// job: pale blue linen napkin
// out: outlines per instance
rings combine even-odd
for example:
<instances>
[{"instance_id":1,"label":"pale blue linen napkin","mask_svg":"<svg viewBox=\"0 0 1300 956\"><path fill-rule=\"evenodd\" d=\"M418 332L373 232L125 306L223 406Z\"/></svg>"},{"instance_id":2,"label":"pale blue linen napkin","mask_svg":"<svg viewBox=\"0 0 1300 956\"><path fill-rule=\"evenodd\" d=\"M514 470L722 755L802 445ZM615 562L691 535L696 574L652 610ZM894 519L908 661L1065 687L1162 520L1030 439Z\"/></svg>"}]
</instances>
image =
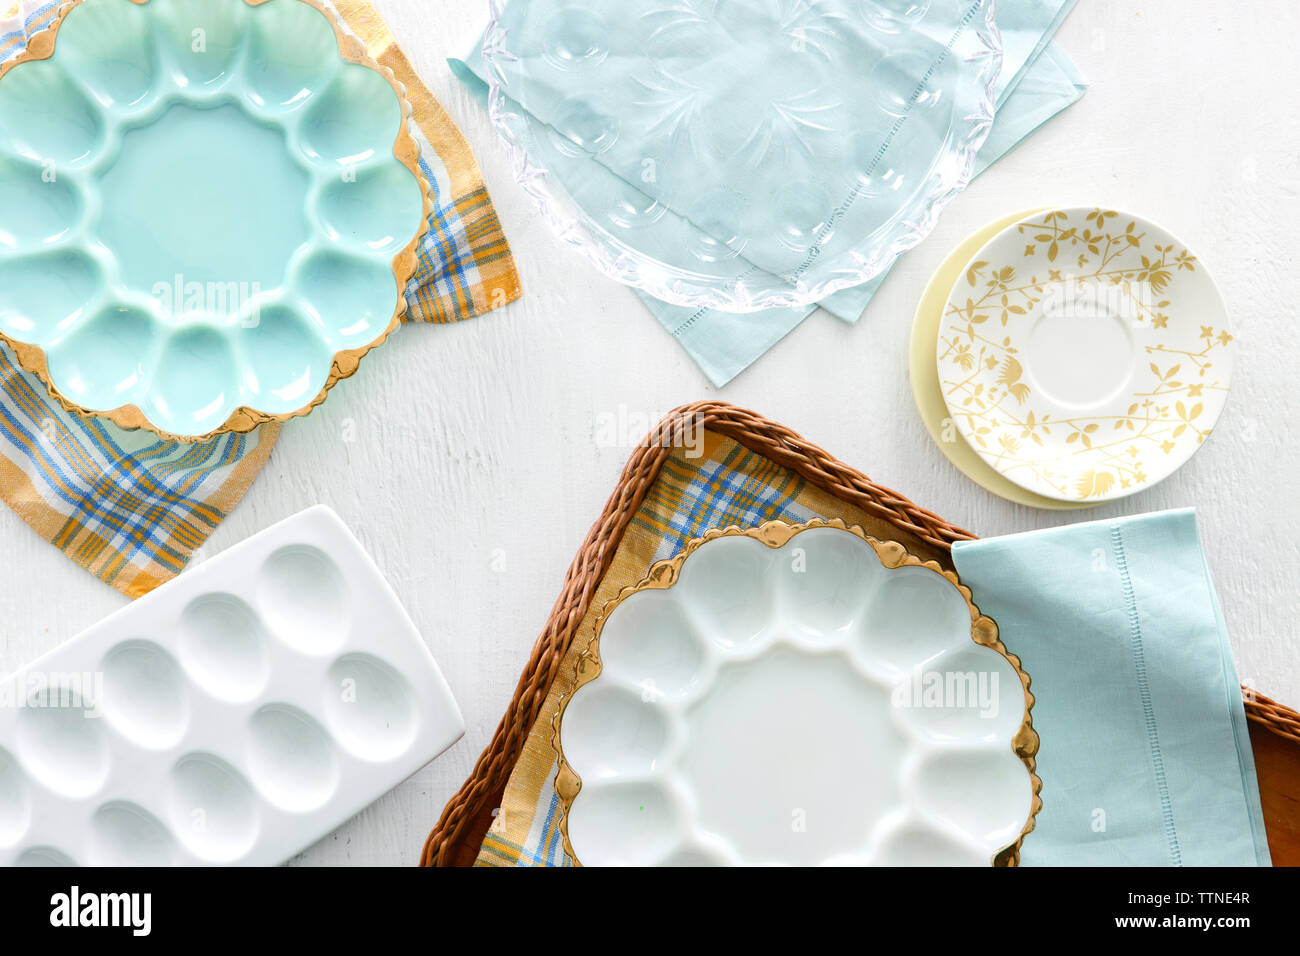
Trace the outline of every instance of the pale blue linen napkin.
<instances>
[{"instance_id":1,"label":"pale blue linen napkin","mask_svg":"<svg viewBox=\"0 0 1300 956\"><path fill-rule=\"evenodd\" d=\"M1052 42L1033 54L1035 58L1016 77L1015 85L1006 91L997 108L995 119L987 140L977 155L974 176L979 176L1019 145L1046 122L1080 99L1087 90L1086 80L1059 44ZM844 321L856 322L888 273L871 282L833 294L818 304L823 308Z\"/></svg>"},{"instance_id":2,"label":"pale blue linen napkin","mask_svg":"<svg viewBox=\"0 0 1300 956\"><path fill-rule=\"evenodd\" d=\"M1086 89L1086 82L1062 49L1050 39L1078 0L998 0L996 19L1004 44L1004 59L995 94L997 112L990 135L977 157L976 175L984 171L1050 118L1078 100ZM715 386L720 388L768 351L817 308L777 309L739 315L712 310L677 306L637 292L659 323L675 337ZM886 276L881 276L871 282L835 293L819 305L845 321L856 322ZM463 59L448 60L454 73L480 102L485 104L487 92L481 55L481 30ZM598 188L601 174L581 178L585 189Z\"/></svg>"},{"instance_id":3,"label":"pale blue linen napkin","mask_svg":"<svg viewBox=\"0 0 1300 956\"><path fill-rule=\"evenodd\" d=\"M1020 656L1036 697L1032 720L1042 739L1037 768L1043 782L1043 808L1021 854L1023 865L1150 865L1217 866L1266 865L1270 863L1246 718L1223 615L1202 549L1193 510L1178 510L1113 520L1098 521L954 545L955 568L982 611L994 619L1009 650Z\"/></svg>"}]
</instances>

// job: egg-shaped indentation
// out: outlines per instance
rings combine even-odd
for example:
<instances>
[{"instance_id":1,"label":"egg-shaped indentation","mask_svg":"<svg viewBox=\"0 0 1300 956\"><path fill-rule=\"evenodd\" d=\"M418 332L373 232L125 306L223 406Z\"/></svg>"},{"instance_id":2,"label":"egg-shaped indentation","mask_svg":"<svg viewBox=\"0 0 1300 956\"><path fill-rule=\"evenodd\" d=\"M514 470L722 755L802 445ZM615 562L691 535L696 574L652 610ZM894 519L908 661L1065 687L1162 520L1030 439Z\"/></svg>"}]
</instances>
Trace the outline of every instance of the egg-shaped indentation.
<instances>
[{"instance_id":1,"label":"egg-shaped indentation","mask_svg":"<svg viewBox=\"0 0 1300 956\"><path fill-rule=\"evenodd\" d=\"M119 110L139 106L156 90L157 52L150 26L146 19L152 17L152 11L147 11L138 3L81 3L65 15L57 36L56 59L103 107Z\"/></svg>"},{"instance_id":2,"label":"egg-shaped indentation","mask_svg":"<svg viewBox=\"0 0 1300 956\"><path fill-rule=\"evenodd\" d=\"M96 297L104 281L99 264L92 258L79 250L62 248L34 255L15 258L0 258L0 330L19 340L47 347L59 340L81 319L87 303Z\"/></svg>"},{"instance_id":3,"label":"egg-shaped indentation","mask_svg":"<svg viewBox=\"0 0 1300 956\"><path fill-rule=\"evenodd\" d=\"M613 610L601 629L600 654L604 672L621 683L635 686L653 699L681 699L701 685L705 652L701 640L694 631L681 603L670 591L642 591L628 597Z\"/></svg>"},{"instance_id":4,"label":"egg-shaped indentation","mask_svg":"<svg viewBox=\"0 0 1300 956\"><path fill-rule=\"evenodd\" d=\"M864 620L855 626L854 651L871 670L898 676L926 666L945 651L963 646L969 642L972 622L969 606L958 588L937 572L917 565L891 570L868 602Z\"/></svg>"},{"instance_id":5,"label":"egg-shaped indentation","mask_svg":"<svg viewBox=\"0 0 1300 956\"><path fill-rule=\"evenodd\" d=\"M752 641L766 626L771 616L772 603L769 570L776 559L774 550L749 537L729 536L715 539L699 547L683 564L680 577L673 589L701 634L720 646L730 648Z\"/></svg>"},{"instance_id":6,"label":"egg-shaped indentation","mask_svg":"<svg viewBox=\"0 0 1300 956\"><path fill-rule=\"evenodd\" d=\"M107 654L102 665L104 690L101 708L110 725L134 744L146 749L165 749L177 743L185 733L189 722L189 699L185 681L180 668L170 653L152 641L130 640L117 645Z\"/></svg>"},{"instance_id":7,"label":"egg-shaped indentation","mask_svg":"<svg viewBox=\"0 0 1300 956\"><path fill-rule=\"evenodd\" d=\"M94 674L78 678L78 682L89 687L73 686L72 681L53 684L31 695L19 714L17 724L17 754L23 764L41 784L66 797L79 798L90 796L101 788L109 775L109 749L94 690Z\"/></svg>"},{"instance_id":8,"label":"egg-shaped indentation","mask_svg":"<svg viewBox=\"0 0 1300 956\"><path fill-rule=\"evenodd\" d=\"M420 184L408 168L395 160L389 160L363 170L355 175L330 179L322 188L318 207L320 218L331 239L354 251L391 257L406 246L419 229L423 206Z\"/></svg>"},{"instance_id":9,"label":"egg-shaped indentation","mask_svg":"<svg viewBox=\"0 0 1300 956\"><path fill-rule=\"evenodd\" d=\"M263 3L250 9L248 16L248 46L242 70L247 87L246 96L250 103L265 112L283 112L300 108L319 93L339 66L339 47L333 28L324 14L307 3L278 3ZM284 43L284 37L293 37L293 43Z\"/></svg>"},{"instance_id":10,"label":"egg-shaped indentation","mask_svg":"<svg viewBox=\"0 0 1300 956\"><path fill-rule=\"evenodd\" d=\"M245 374L245 386L255 406L266 412L283 414L302 407L318 394L327 383L332 368L333 354L324 341L322 331L309 320L280 305L260 309L255 321L240 333L239 343Z\"/></svg>"},{"instance_id":11,"label":"egg-shaped indentation","mask_svg":"<svg viewBox=\"0 0 1300 956\"><path fill-rule=\"evenodd\" d=\"M745 198L734 190L725 186L706 190L703 194L692 198L687 208L685 249L693 258L710 265L736 258L744 251L750 241L752 230L748 222L754 216Z\"/></svg>"},{"instance_id":12,"label":"egg-shaped indentation","mask_svg":"<svg viewBox=\"0 0 1300 956\"><path fill-rule=\"evenodd\" d=\"M258 710L251 719L248 751L250 776L256 789L275 806L290 812L310 812L325 804L337 790L340 774L335 746L327 732L311 717L294 707L282 704L271 704Z\"/></svg>"},{"instance_id":13,"label":"egg-shaped indentation","mask_svg":"<svg viewBox=\"0 0 1300 956\"><path fill-rule=\"evenodd\" d=\"M69 855L52 847L41 846L27 849L17 857L14 865L19 867L40 868L73 867L79 865Z\"/></svg>"},{"instance_id":14,"label":"egg-shaped indentation","mask_svg":"<svg viewBox=\"0 0 1300 956\"><path fill-rule=\"evenodd\" d=\"M869 544L849 532L832 528L815 528L800 533L782 549L773 565L773 583L777 588L782 612L793 628L810 635L823 636L842 630L861 618L868 600L887 572Z\"/></svg>"},{"instance_id":15,"label":"egg-shaped indentation","mask_svg":"<svg viewBox=\"0 0 1300 956\"><path fill-rule=\"evenodd\" d=\"M660 199L616 177L611 177L612 181L607 188L607 206L606 217L611 224L624 229L635 230L645 228L661 221L668 211L668 205Z\"/></svg>"},{"instance_id":16,"label":"egg-shaped indentation","mask_svg":"<svg viewBox=\"0 0 1300 956\"><path fill-rule=\"evenodd\" d=\"M101 410L112 409L134 401L156 357L156 343L161 333L160 327L149 311L134 305L115 303L107 306L74 326L47 354L50 376L63 394L84 407Z\"/></svg>"},{"instance_id":17,"label":"egg-shaped indentation","mask_svg":"<svg viewBox=\"0 0 1300 956\"><path fill-rule=\"evenodd\" d=\"M670 724L663 707L651 694L641 694L604 682L598 682L580 690L565 709L562 726L562 741L566 758L585 783L604 778L648 775L664 763L670 734Z\"/></svg>"},{"instance_id":18,"label":"egg-shaped indentation","mask_svg":"<svg viewBox=\"0 0 1300 956\"><path fill-rule=\"evenodd\" d=\"M329 653L341 646L352 626L350 589L345 579L331 558L319 549L304 545L291 545L277 551L268 558L257 576L257 606L274 635L301 652L316 655Z\"/></svg>"},{"instance_id":19,"label":"egg-shaped indentation","mask_svg":"<svg viewBox=\"0 0 1300 956\"><path fill-rule=\"evenodd\" d=\"M952 57L948 56L942 45L917 33L911 49L886 56L872 69L870 82L878 107L894 117L907 117L909 122L929 123L946 129L953 105Z\"/></svg>"},{"instance_id":20,"label":"egg-shaped indentation","mask_svg":"<svg viewBox=\"0 0 1300 956\"><path fill-rule=\"evenodd\" d=\"M897 33L912 26L922 19L930 6L931 0L864 0L861 6L861 11L866 23L875 29L885 33Z\"/></svg>"},{"instance_id":21,"label":"egg-shaped indentation","mask_svg":"<svg viewBox=\"0 0 1300 956\"><path fill-rule=\"evenodd\" d=\"M603 61L609 53L609 28L603 18L589 8L567 6L549 15L542 29L543 54L550 65L561 70L576 70L593 67Z\"/></svg>"},{"instance_id":22,"label":"egg-shaped indentation","mask_svg":"<svg viewBox=\"0 0 1300 956\"><path fill-rule=\"evenodd\" d=\"M57 178L61 166L76 167L96 156L103 147L105 131L99 109L85 92L58 66L47 60L20 64L0 78L0 141L6 142L12 150L38 164L38 173L44 173L46 181Z\"/></svg>"},{"instance_id":23,"label":"egg-shaped indentation","mask_svg":"<svg viewBox=\"0 0 1300 956\"><path fill-rule=\"evenodd\" d=\"M1019 676L1008 660L993 649L969 643L939 657L920 670L915 670L899 680L891 699L901 722L925 739L941 743L974 745L1003 742L1009 745L1023 722L1025 710L1024 690Z\"/></svg>"},{"instance_id":24,"label":"egg-shaped indentation","mask_svg":"<svg viewBox=\"0 0 1300 956\"><path fill-rule=\"evenodd\" d=\"M183 668L191 679L210 694L227 701L243 702L255 698L266 685L271 669L261 622L254 611L240 598L226 593L210 593L197 598L186 607L180 618L179 654Z\"/></svg>"},{"instance_id":25,"label":"egg-shaped indentation","mask_svg":"<svg viewBox=\"0 0 1300 956\"><path fill-rule=\"evenodd\" d=\"M870 861L875 866L956 866L987 867L993 858L980 847L928 826L919 821L907 820L893 827L883 835Z\"/></svg>"},{"instance_id":26,"label":"egg-shaped indentation","mask_svg":"<svg viewBox=\"0 0 1300 956\"><path fill-rule=\"evenodd\" d=\"M389 81L377 71L358 64L344 63L336 73L327 89L312 100L298 128L299 144L309 160L326 168L341 169L358 166L381 157L393 155L393 147L403 122L402 107Z\"/></svg>"},{"instance_id":27,"label":"egg-shaped indentation","mask_svg":"<svg viewBox=\"0 0 1300 956\"><path fill-rule=\"evenodd\" d=\"M892 173L894 155L891 144L896 141L898 130L886 123L866 123L847 137L843 147L844 153L843 174L860 198L875 198L887 193Z\"/></svg>"},{"instance_id":28,"label":"egg-shaped indentation","mask_svg":"<svg viewBox=\"0 0 1300 956\"><path fill-rule=\"evenodd\" d=\"M249 7L243 3L213 3L209 0L169 0L157 12L154 22L160 46L178 83L188 90L203 89L213 90L225 87L236 73L236 58L242 46L245 35L245 14Z\"/></svg>"},{"instance_id":29,"label":"egg-shaped indentation","mask_svg":"<svg viewBox=\"0 0 1300 956\"><path fill-rule=\"evenodd\" d=\"M897 127L868 127L853 136L849 142L851 161L846 167L843 180L857 198L855 202L855 221L862 222L863 235L889 235L900 194L913 194L934 171L934 163L929 167L918 165L917 156L940 156L947 131L932 124L908 121Z\"/></svg>"},{"instance_id":30,"label":"egg-shaped indentation","mask_svg":"<svg viewBox=\"0 0 1300 956\"><path fill-rule=\"evenodd\" d=\"M334 735L349 752L364 760L377 762L396 758L410 746L417 729L417 715L413 693L409 683L388 664L368 654L351 654L340 659L330 667L321 691L328 726Z\"/></svg>"},{"instance_id":31,"label":"egg-shaped indentation","mask_svg":"<svg viewBox=\"0 0 1300 956\"><path fill-rule=\"evenodd\" d=\"M835 203L823 187L814 182L806 181L788 184L778 189L771 198L771 215L778 241L788 249L802 253L810 249L814 244L827 245L833 234L833 216Z\"/></svg>"},{"instance_id":32,"label":"egg-shaped indentation","mask_svg":"<svg viewBox=\"0 0 1300 956\"><path fill-rule=\"evenodd\" d=\"M995 749L943 751L927 755L916 769L910 790L918 810L944 821L991 854L1015 842L1019 837L1029 817L1033 797L1031 776L1021 759L1008 747Z\"/></svg>"},{"instance_id":33,"label":"egg-shaped indentation","mask_svg":"<svg viewBox=\"0 0 1300 956\"><path fill-rule=\"evenodd\" d=\"M176 862L177 848L174 840L165 825L146 809L130 801L113 801L98 808L91 819L87 861L93 866L169 866Z\"/></svg>"},{"instance_id":34,"label":"egg-shaped indentation","mask_svg":"<svg viewBox=\"0 0 1300 956\"><path fill-rule=\"evenodd\" d=\"M551 142L556 149L568 156L603 153L610 149L618 139L620 128L615 107L583 94L576 94L566 98L556 106L551 123L553 131Z\"/></svg>"},{"instance_id":35,"label":"egg-shaped indentation","mask_svg":"<svg viewBox=\"0 0 1300 956\"><path fill-rule=\"evenodd\" d=\"M657 783L584 784L568 813L568 834L578 860L586 866L645 866L661 863L685 838L685 821L681 806L671 793Z\"/></svg>"},{"instance_id":36,"label":"egg-shaped indentation","mask_svg":"<svg viewBox=\"0 0 1300 956\"><path fill-rule=\"evenodd\" d=\"M297 271L295 287L312 314L324 328L327 341L335 351L357 348L371 344L392 325L394 304L400 299L391 261L384 259L364 259L340 252L318 251L303 261Z\"/></svg>"},{"instance_id":37,"label":"egg-shaped indentation","mask_svg":"<svg viewBox=\"0 0 1300 956\"><path fill-rule=\"evenodd\" d=\"M29 826L31 815L31 796L26 776L18 762L8 751L0 747L0 847L12 846L20 840Z\"/></svg>"},{"instance_id":38,"label":"egg-shaped indentation","mask_svg":"<svg viewBox=\"0 0 1300 956\"><path fill-rule=\"evenodd\" d=\"M238 381L237 361L229 337L217 329L199 325L180 328L168 336L162 348L147 401L152 420L165 431L183 435L198 435L214 430L224 422L239 404L239 397L232 384Z\"/></svg>"},{"instance_id":39,"label":"egg-shaped indentation","mask_svg":"<svg viewBox=\"0 0 1300 956\"><path fill-rule=\"evenodd\" d=\"M41 166L0 155L0 248L23 251L36 250L59 241L78 225L83 213L82 199L70 177L63 177L44 171ZM4 296L4 290L0 288L0 297Z\"/></svg>"},{"instance_id":40,"label":"egg-shaped indentation","mask_svg":"<svg viewBox=\"0 0 1300 956\"><path fill-rule=\"evenodd\" d=\"M240 859L253 847L260 829L260 814L255 794L241 774L222 759L205 752L184 756L174 767L170 776L168 799L169 822L178 839L192 852L209 862L228 863Z\"/></svg>"}]
</instances>

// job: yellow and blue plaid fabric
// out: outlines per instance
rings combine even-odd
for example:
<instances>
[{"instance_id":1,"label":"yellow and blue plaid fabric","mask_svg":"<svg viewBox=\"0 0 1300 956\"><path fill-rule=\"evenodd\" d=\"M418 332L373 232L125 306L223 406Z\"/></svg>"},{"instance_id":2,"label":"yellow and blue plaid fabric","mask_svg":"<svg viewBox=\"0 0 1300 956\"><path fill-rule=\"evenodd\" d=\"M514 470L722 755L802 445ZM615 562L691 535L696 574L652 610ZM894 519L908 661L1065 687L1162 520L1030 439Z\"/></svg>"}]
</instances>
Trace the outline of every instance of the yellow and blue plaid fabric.
<instances>
[{"instance_id":1,"label":"yellow and blue plaid fabric","mask_svg":"<svg viewBox=\"0 0 1300 956\"><path fill-rule=\"evenodd\" d=\"M238 502L267 460L281 427L268 424L247 435L222 435L201 443L164 442L151 433L126 431L108 422L69 415L51 398L41 380L20 368L12 352L0 344L0 497L31 527L85 569L132 598L141 596L174 576ZM335 0L334 7L348 28L364 40L372 56L395 72L412 102L423 171L432 185L431 230L421 246L418 272L406 290L406 322L449 323L479 315L517 299L520 289L510 250L475 161L463 136L414 72L383 21L367 0ZM0 4L0 63L18 56L31 36L52 23L63 0L24 0L7 16Z\"/></svg>"},{"instance_id":2,"label":"yellow and blue plaid fabric","mask_svg":"<svg viewBox=\"0 0 1300 956\"><path fill-rule=\"evenodd\" d=\"M712 528L734 525L745 527L758 525L768 520L793 517L794 501L805 484L795 474L734 444L721 453L719 460L705 460L673 456L666 461L643 506L632 520L633 525L659 536L659 544L653 557L655 561L671 558L686 544Z\"/></svg>"},{"instance_id":3,"label":"yellow and blue plaid fabric","mask_svg":"<svg viewBox=\"0 0 1300 956\"><path fill-rule=\"evenodd\" d=\"M561 699L572 693L578 657L589 647L600 610L623 589L642 580L653 563L673 557L690 541L712 529L733 526L750 527L775 519L798 523L815 517L840 518L882 539L900 539L900 533L882 520L841 501L791 471L725 437L705 430L692 447L675 447L627 527L609 570L598 586L507 785L501 804L481 845L476 866L570 866L561 841L559 804L554 789L556 758L552 743L553 721ZM940 557L918 541L907 540L908 548L927 560Z\"/></svg>"}]
</instances>

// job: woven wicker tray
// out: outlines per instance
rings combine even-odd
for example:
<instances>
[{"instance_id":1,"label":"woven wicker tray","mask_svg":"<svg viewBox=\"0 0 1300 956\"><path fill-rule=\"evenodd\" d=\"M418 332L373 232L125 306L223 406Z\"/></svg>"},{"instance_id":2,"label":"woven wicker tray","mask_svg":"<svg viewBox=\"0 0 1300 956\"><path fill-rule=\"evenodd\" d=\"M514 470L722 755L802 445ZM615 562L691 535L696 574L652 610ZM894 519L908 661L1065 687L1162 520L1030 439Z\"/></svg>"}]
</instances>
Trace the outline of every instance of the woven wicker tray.
<instances>
[{"instance_id":1,"label":"woven wicker tray","mask_svg":"<svg viewBox=\"0 0 1300 956\"><path fill-rule=\"evenodd\" d=\"M943 564L953 542L976 537L865 476L790 430L749 411L725 403L705 402L681 407L667 416L651 434L654 440L638 448L628 462L617 485L568 570L563 589L528 660L507 711L467 781L449 801L422 849L421 866L465 866L473 864L528 734L537 719L563 659L630 522L667 459L674 438L701 427L730 438L842 500L891 525L903 545L936 554ZM1271 854L1276 865L1300 865L1300 713L1251 691L1244 691Z\"/></svg>"}]
</instances>

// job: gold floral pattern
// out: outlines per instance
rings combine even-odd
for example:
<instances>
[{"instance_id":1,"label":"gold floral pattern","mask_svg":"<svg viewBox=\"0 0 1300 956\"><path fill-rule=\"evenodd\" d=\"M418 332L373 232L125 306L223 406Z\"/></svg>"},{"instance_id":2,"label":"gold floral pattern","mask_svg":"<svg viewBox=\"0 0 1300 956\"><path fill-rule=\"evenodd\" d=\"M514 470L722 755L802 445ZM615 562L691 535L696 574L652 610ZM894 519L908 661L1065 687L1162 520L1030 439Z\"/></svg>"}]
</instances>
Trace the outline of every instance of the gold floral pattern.
<instances>
[{"instance_id":1,"label":"gold floral pattern","mask_svg":"<svg viewBox=\"0 0 1300 956\"><path fill-rule=\"evenodd\" d=\"M940 330L937 353L940 382L953 423L982 458L1005 476L1032 491L1066 501L1120 497L1166 477L1205 441L1224 404L1230 380L1232 335L1222 303L1195 256L1154 225L1109 209L1056 209L1030 217L1000 234L970 263L948 299ZM1042 394L1025 371L1028 334L1053 297L1068 300L1106 299L1123 318L1146 363L1117 397L1082 413Z\"/></svg>"}]
</instances>

